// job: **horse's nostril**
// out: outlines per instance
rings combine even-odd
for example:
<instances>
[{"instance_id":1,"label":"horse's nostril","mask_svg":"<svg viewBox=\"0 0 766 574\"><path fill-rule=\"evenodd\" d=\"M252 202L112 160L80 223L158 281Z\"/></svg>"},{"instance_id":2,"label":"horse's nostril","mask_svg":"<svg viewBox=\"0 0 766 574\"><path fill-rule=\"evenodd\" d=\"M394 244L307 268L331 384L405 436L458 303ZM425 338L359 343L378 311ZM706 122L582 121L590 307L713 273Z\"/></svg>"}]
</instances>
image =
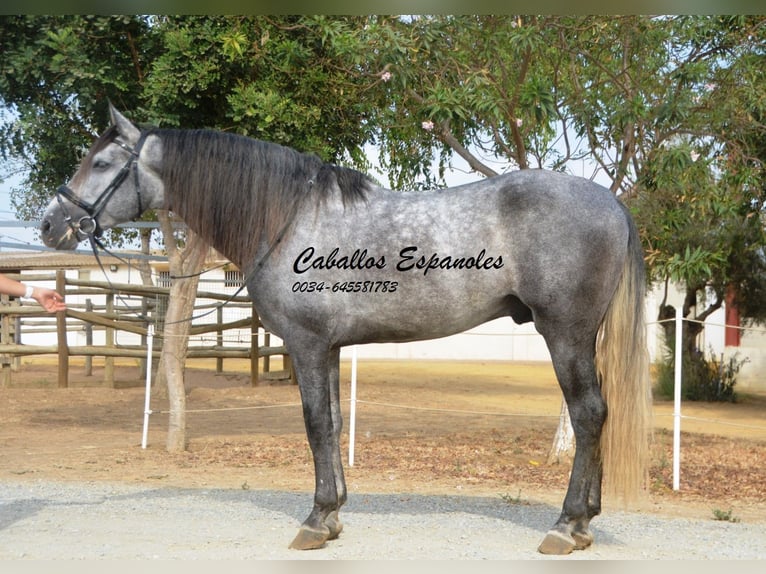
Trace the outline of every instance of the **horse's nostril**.
<instances>
[{"instance_id":1,"label":"horse's nostril","mask_svg":"<svg viewBox=\"0 0 766 574\"><path fill-rule=\"evenodd\" d=\"M50 231L51 227L51 223L46 219L44 219L41 224L41 229L42 233L46 234Z\"/></svg>"}]
</instances>

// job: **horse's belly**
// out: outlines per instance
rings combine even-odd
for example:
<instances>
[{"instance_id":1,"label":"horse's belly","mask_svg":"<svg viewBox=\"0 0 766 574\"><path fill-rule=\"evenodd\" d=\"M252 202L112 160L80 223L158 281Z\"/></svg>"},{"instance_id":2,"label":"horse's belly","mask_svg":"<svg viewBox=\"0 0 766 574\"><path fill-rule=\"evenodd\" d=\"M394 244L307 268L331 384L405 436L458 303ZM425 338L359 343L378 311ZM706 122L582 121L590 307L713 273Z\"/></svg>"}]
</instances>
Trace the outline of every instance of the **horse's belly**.
<instances>
[{"instance_id":1,"label":"horse's belly","mask_svg":"<svg viewBox=\"0 0 766 574\"><path fill-rule=\"evenodd\" d=\"M375 298L356 298L345 301L343 305L337 308L335 317L331 323L333 339L342 345L361 343L400 342L438 338L461 332L496 318L507 315L508 311L503 304L504 298L497 293L491 295L465 291L424 289L418 293L404 291L397 297L394 293Z\"/></svg>"}]
</instances>

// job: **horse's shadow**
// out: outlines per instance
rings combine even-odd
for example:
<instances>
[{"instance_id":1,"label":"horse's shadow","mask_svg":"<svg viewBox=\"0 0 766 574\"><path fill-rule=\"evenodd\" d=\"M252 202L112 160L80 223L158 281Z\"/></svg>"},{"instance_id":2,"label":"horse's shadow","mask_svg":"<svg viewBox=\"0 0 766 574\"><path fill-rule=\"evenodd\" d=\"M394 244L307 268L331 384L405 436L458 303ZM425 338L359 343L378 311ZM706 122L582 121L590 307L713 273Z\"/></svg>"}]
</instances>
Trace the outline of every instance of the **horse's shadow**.
<instances>
[{"instance_id":1,"label":"horse's shadow","mask_svg":"<svg viewBox=\"0 0 766 574\"><path fill-rule=\"evenodd\" d=\"M400 493L385 494L373 493L354 493L349 495L348 501L341 511L341 517L356 514L377 514L383 516L393 514L401 514L415 516L426 514L447 516L457 514L475 515L510 523L521 527L539 532L542 537L552 526L560 514L560 509L544 502L508 501L499 496L431 495ZM312 502L312 494L307 492L278 493L278 498L275 491L252 491L249 496L252 503L265 510L282 513L295 519L298 523L303 519ZM591 525L591 530L601 543L611 544L620 543L617 539L595 525ZM289 499L287 506L284 501L287 495Z\"/></svg>"},{"instance_id":2,"label":"horse's shadow","mask_svg":"<svg viewBox=\"0 0 766 574\"><path fill-rule=\"evenodd\" d=\"M342 515L351 518L355 515L371 514L383 516L395 514L414 516L431 515L448 517L457 514L475 515L509 523L544 534L553 525L560 511L552 505L540 502L506 501L499 496L431 495L400 493L389 494L369 493L352 493L342 511ZM66 498L66 493L48 497L42 496L15 499L0 504L0 531L37 514L52 506L97 506L108 501L132 501L147 502L178 497L203 497L213 502L249 504L264 512L293 519L298 526L312 504L312 494L308 492L290 492L270 490L200 489L168 488L137 489L127 493L93 492L89 495ZM614 543L618 542L613 536L595 526L592 533L603 543Z\"/></svg>"},{"instance_id":3,"label":"horse's shadow","mask_svg":"<svg viewBox=\"0 0 766 574\"><path fill-rule=\"evenodd\" d=\"M40 498L30 498L28 499L19 499L8 502L0 503L0 531L7 529L16 522L20 522L39 513L41 511L55 502Z\"/></svg>"}]
</instances>

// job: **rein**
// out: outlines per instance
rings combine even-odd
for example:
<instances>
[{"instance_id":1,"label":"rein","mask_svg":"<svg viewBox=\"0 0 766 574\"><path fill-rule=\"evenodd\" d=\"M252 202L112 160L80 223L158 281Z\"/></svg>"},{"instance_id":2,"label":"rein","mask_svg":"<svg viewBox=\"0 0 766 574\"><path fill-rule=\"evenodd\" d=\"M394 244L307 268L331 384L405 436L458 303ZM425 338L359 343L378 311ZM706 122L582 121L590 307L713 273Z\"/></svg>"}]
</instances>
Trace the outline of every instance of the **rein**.
<instances>
[{"instance_id":1,"label":"rein","mask_svg":"<svg viewBox=\"0 0 766 574\"><path fill-rule=\"evenodd\" d=\"M204 317L216 311L232 301L236 297L247 287L247 283L262 267L284 238L288 230L292 224L297 214L300 200L297 200L293 205L289 216L280 230L274 241L263 255L258 260L251 270L243 279L242 285L229 297L225 300L218 304L214 305L212 309L202 314L171 322L166 322L165 325L185 322ZM197 277L210 270L222 266L218 266L213 268L204 270L197 273L180 276L171 276L171 279L180 279ZM314 179L308 181L310 191L314 185Z\"/></svg>"}]
</instances>

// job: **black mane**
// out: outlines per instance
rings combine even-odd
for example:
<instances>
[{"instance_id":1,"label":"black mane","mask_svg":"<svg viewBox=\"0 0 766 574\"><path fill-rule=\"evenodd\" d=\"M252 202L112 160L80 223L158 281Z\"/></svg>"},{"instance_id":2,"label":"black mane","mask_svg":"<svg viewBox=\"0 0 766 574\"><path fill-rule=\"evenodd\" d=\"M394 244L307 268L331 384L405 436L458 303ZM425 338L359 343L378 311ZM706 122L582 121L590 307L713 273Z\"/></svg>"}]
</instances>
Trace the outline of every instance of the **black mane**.
<instances>
[{"instance_id":1,"label":"black mane","mask_svg":"<svg viewBox=\"0 0 766 574\"><path fill-rule=\"evenodd\" d=\"M208 130L178 130L163 129L153 131L163 141L162 176L165 187L166 207L176 213L212 245L240 265L251 263L262 239L272 244L289 220L296 207L309 193L318 200L325 199L335 188L339 189L344 204L363 201L372 181L360 172L324 162L319 157L279 145L227 133Z\"/></svg>"}]
</instances>

